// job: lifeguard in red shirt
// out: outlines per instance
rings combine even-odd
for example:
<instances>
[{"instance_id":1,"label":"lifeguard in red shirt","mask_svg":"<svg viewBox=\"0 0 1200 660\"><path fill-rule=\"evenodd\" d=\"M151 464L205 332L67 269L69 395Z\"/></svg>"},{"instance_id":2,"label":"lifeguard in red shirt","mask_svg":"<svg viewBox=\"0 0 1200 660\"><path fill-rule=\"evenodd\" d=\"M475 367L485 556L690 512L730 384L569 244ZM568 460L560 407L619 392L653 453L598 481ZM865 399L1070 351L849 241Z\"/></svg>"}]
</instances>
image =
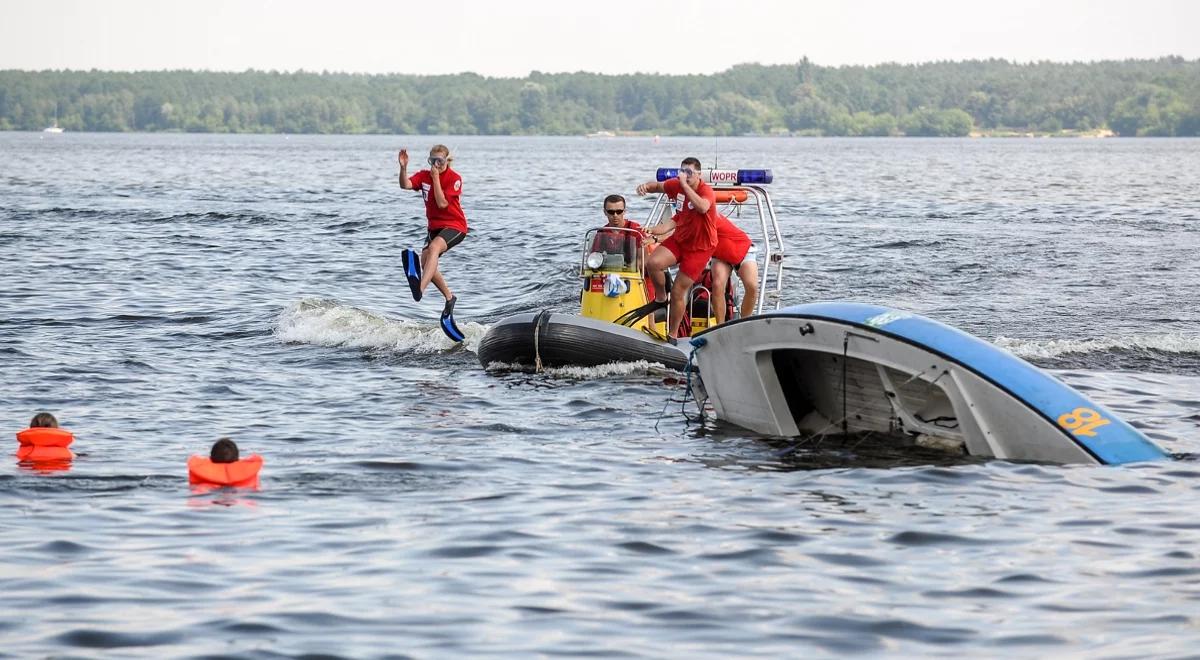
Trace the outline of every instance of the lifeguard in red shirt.
<instances>
[{"instance_id":1,"label":"lifeguard in red shirt","mask_svg":"<svg viewBox=\"0 0 1200 660\"><path fill-rule=\"evenodd\" d=\"M637 257L636 252L641 243L642 235L642 226L636 222L628 219L626 212L626 201L623 196L616 194L606 196L603 207L607 222L606 227L597 232L591 250L613 254L623 253L627 263L634 264Z\"/></svg>"},{"instance_id":2,"label":"lifeguard in red shirt","mask_svg":"<svg viewBox=\"0 0 1200 660\"><path fill-rule=\"evenodd\" d=\"M432 282L446 299L441 319L442 330L453 340L461 341L465 338L454 323L452 315L456 299L439 269L439 260L442 255L462 241L468 233L467 219L460 204L463 183L461 176L449 166L452 160L448 147L439 144L430 149L428 161L429 169L419 171L410 177L407 173L409 158L406 148L399 151L399 184L405 190L420 190L425 203L428 222L427 239L418 261L412 250L404 250L404 268L414 300L420 301L427 286Z\"/></svg>"},{"instance_id":3,"label":"lifeguard in red shirt","mask_svg":"<svg viewBox=\"0 0 1200 660\"><path fill-rule=\"evenodd\" d=\"M672 286L667 330L671 337L677 337L690 288L701 276L718 244L717 228L719 215L716 204L714 190L700 178L701 165L698 159L690 157L682 161L677 178L662 182L652 181L639 185L636 190L637 195L664 192L676 205L677 211L671 219L649 230L647 235L656 240L667 234L672 234L660 243L663 248L651 252L647 259L646 269L654 282L657 302L666 302L664 270L679 263L678 274Z\"/></svg>"},{"instance_id":4,"label":"lifeguard in red shirt","mask_svg":"<svg viewBox=\"0 0 1200 660\"><path fill-rule=\"evenodd\" d=\"M757 302L759 273L756 260L748 254L753 243L748 235L725 216L718 215L717 231L718 243L713 252L712 271L712 300L717 301L724 300L726 287L730 280L730 272L736 272L743 285L743 296L739 315L744 318L753 314ZM714 307L717 325L727 321L725 305L721 304Z\"/></svg>"}]
</instances>

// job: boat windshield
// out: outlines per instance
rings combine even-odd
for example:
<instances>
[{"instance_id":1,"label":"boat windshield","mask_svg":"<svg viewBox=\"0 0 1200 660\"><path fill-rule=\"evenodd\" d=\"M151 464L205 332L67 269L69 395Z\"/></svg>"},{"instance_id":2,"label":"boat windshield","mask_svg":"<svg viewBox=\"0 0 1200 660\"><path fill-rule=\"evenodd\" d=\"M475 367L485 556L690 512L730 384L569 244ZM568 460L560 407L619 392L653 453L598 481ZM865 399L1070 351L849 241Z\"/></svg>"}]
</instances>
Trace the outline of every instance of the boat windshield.
<instances>
[{"instance_id":1,"label":"boat windshield","mask_svg":"<svg viewBox=\"0 0 1200 660\"><path fill-rule=\"evenodd\" d=\"M584 244L582 270L586 272L601 270L608 271L636 273L641 271L642 236L639 231L626 228L604 227L588 231Z\"/></svg>"}]
</instances>

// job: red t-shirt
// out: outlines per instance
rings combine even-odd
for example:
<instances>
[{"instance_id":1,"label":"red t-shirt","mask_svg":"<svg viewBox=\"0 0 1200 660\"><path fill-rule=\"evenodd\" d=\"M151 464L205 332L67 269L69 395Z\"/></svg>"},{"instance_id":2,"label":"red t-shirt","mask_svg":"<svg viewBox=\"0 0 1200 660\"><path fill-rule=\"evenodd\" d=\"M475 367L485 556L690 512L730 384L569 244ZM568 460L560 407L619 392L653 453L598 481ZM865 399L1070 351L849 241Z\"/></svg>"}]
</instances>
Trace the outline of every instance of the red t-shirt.
<instances>
[{"instance_id":1,"label":"red t-shirt","mask_svg":"<svg viewBox=\"0 0 1200 660\"><path fill-rule=\"evenodd\" d=\"M711 251L717 244L717 219L719 215L714 192L709 185L701 181L695 189L696 193L710 203L708 213L701 213L694 209L677 179L669 179L663 183L663 191L675 205L677 212L673 217L676 227L673 237L681 249L689 251Z\"/></svg>"},{"instance_id":2,"label":"red t-shirt","mask_svg":"<svg viewBox=\"0 0 1200 660\"><path fill-rule=\"evenodd\" d=\"M727 262L736 267L745 259L752 242L748 235L725 216L718 214L717 232L718 236L718 243L713 252L713 257Z\"/></svg>"},{"instance_id":3,"label":"red t-shirt","mask_svg":"<svg viewBox=\"0 0 1200 660\"><path fill-rule=\"evenodd\" d=\"M444 228L451 228L466 234L468 231L467 220L460 204L462 180L460 175L448 167L440 176L441 186L448 205L444 210L438 207L432 188L432 178L430 170L420 170L409 178L413 188L421 192L426 205L429 231L433 231Z\"/></svg>"},{"instance_id":4,"label":"red t-shirt","mask_svg":"<svg viewBox=\"0 0 1200 660\"><path fill-rule=\"evenodd\" d=\"M716 231L718 238L718 242L726 242L726 241L738 243L744 242L748 244L750 241L748 234L737 226L725 216L718 213L716 219Z\"/></svg>"},{"instance_id":5,"label":"red t-shirt","mask_svg":"<svg viewBox=\"0 0 1200 660\"><path fill-rule=\"evenodd\" d=\"M614 253L623 251L626 241L632 239L637 245L641 245L641 225L631 220L626 220L625 227L614 227L607 225L596 233L592 249L593 251L608 252ZM634 230L639 233L631 233L620 229Z\"/></svg>"}]
</instances>

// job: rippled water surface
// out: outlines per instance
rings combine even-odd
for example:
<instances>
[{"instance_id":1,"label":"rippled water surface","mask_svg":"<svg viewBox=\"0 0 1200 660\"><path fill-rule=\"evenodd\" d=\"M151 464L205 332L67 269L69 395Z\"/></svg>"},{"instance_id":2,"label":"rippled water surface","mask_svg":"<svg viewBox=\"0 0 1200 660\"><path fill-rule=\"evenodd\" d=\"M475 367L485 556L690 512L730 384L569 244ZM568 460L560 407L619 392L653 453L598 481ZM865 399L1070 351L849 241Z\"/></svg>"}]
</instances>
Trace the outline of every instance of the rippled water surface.
<instances>
[{"instance_id":1,"label":"rippled water surface","mask_svg":"<svg viewBox=\"0 0 1200 660\"><path fill-rule=\"evenodd\" d=\"M78 457L67 472L37 473L8 460L0 474L0 656L508 656L789 657L864 655L1184 657L1200 646L1200 515L1200 325L1200 140L924 140L449 138L38 134L0 133L0 411L11 433L44 408L75 432ZM600 199L609 192L625 193L686 154L713 161L721 166L774 168L773 193L788 242L786 304L839 298L901 307L961 327L1041 365L1136 425L1182 460L1115 468L1018 464L898 451L868 439L794 444L693 417L673 373L642 364L535 374L481 369L473 349L488 326L511 313L576 306L575 255L583 230L601 222ZM437 140L454 149L473 233L443 261L468 341L456 348L436 329L439 295L414 304L399 273L398 250L419 244L425 223L419 198L396 186L395 151L405 145L420 154ZM261 492L191 493L184 461L223 434L267 458ZM649 200L633 199L634 217L644 216Z\"/></svg>"}]
</instances>

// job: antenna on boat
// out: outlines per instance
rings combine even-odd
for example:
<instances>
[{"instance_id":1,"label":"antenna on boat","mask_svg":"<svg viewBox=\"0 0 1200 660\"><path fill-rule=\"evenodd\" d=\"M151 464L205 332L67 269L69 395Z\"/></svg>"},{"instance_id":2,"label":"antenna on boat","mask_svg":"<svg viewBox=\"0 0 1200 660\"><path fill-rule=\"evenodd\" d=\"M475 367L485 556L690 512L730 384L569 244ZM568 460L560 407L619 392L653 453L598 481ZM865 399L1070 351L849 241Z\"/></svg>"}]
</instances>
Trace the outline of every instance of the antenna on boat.
<instances>
[{"instance_id":1,"label":"antenna on boat","mask_svg":"<svg viewBox=\"0 0 1200 660\"><path fill-rule=\"evenodd\" d=\"M714 135L714 156L712 168L714 170L718 168L717 160L718 154L718 142L719 138Z\"/></svg>"}]
</instances>

